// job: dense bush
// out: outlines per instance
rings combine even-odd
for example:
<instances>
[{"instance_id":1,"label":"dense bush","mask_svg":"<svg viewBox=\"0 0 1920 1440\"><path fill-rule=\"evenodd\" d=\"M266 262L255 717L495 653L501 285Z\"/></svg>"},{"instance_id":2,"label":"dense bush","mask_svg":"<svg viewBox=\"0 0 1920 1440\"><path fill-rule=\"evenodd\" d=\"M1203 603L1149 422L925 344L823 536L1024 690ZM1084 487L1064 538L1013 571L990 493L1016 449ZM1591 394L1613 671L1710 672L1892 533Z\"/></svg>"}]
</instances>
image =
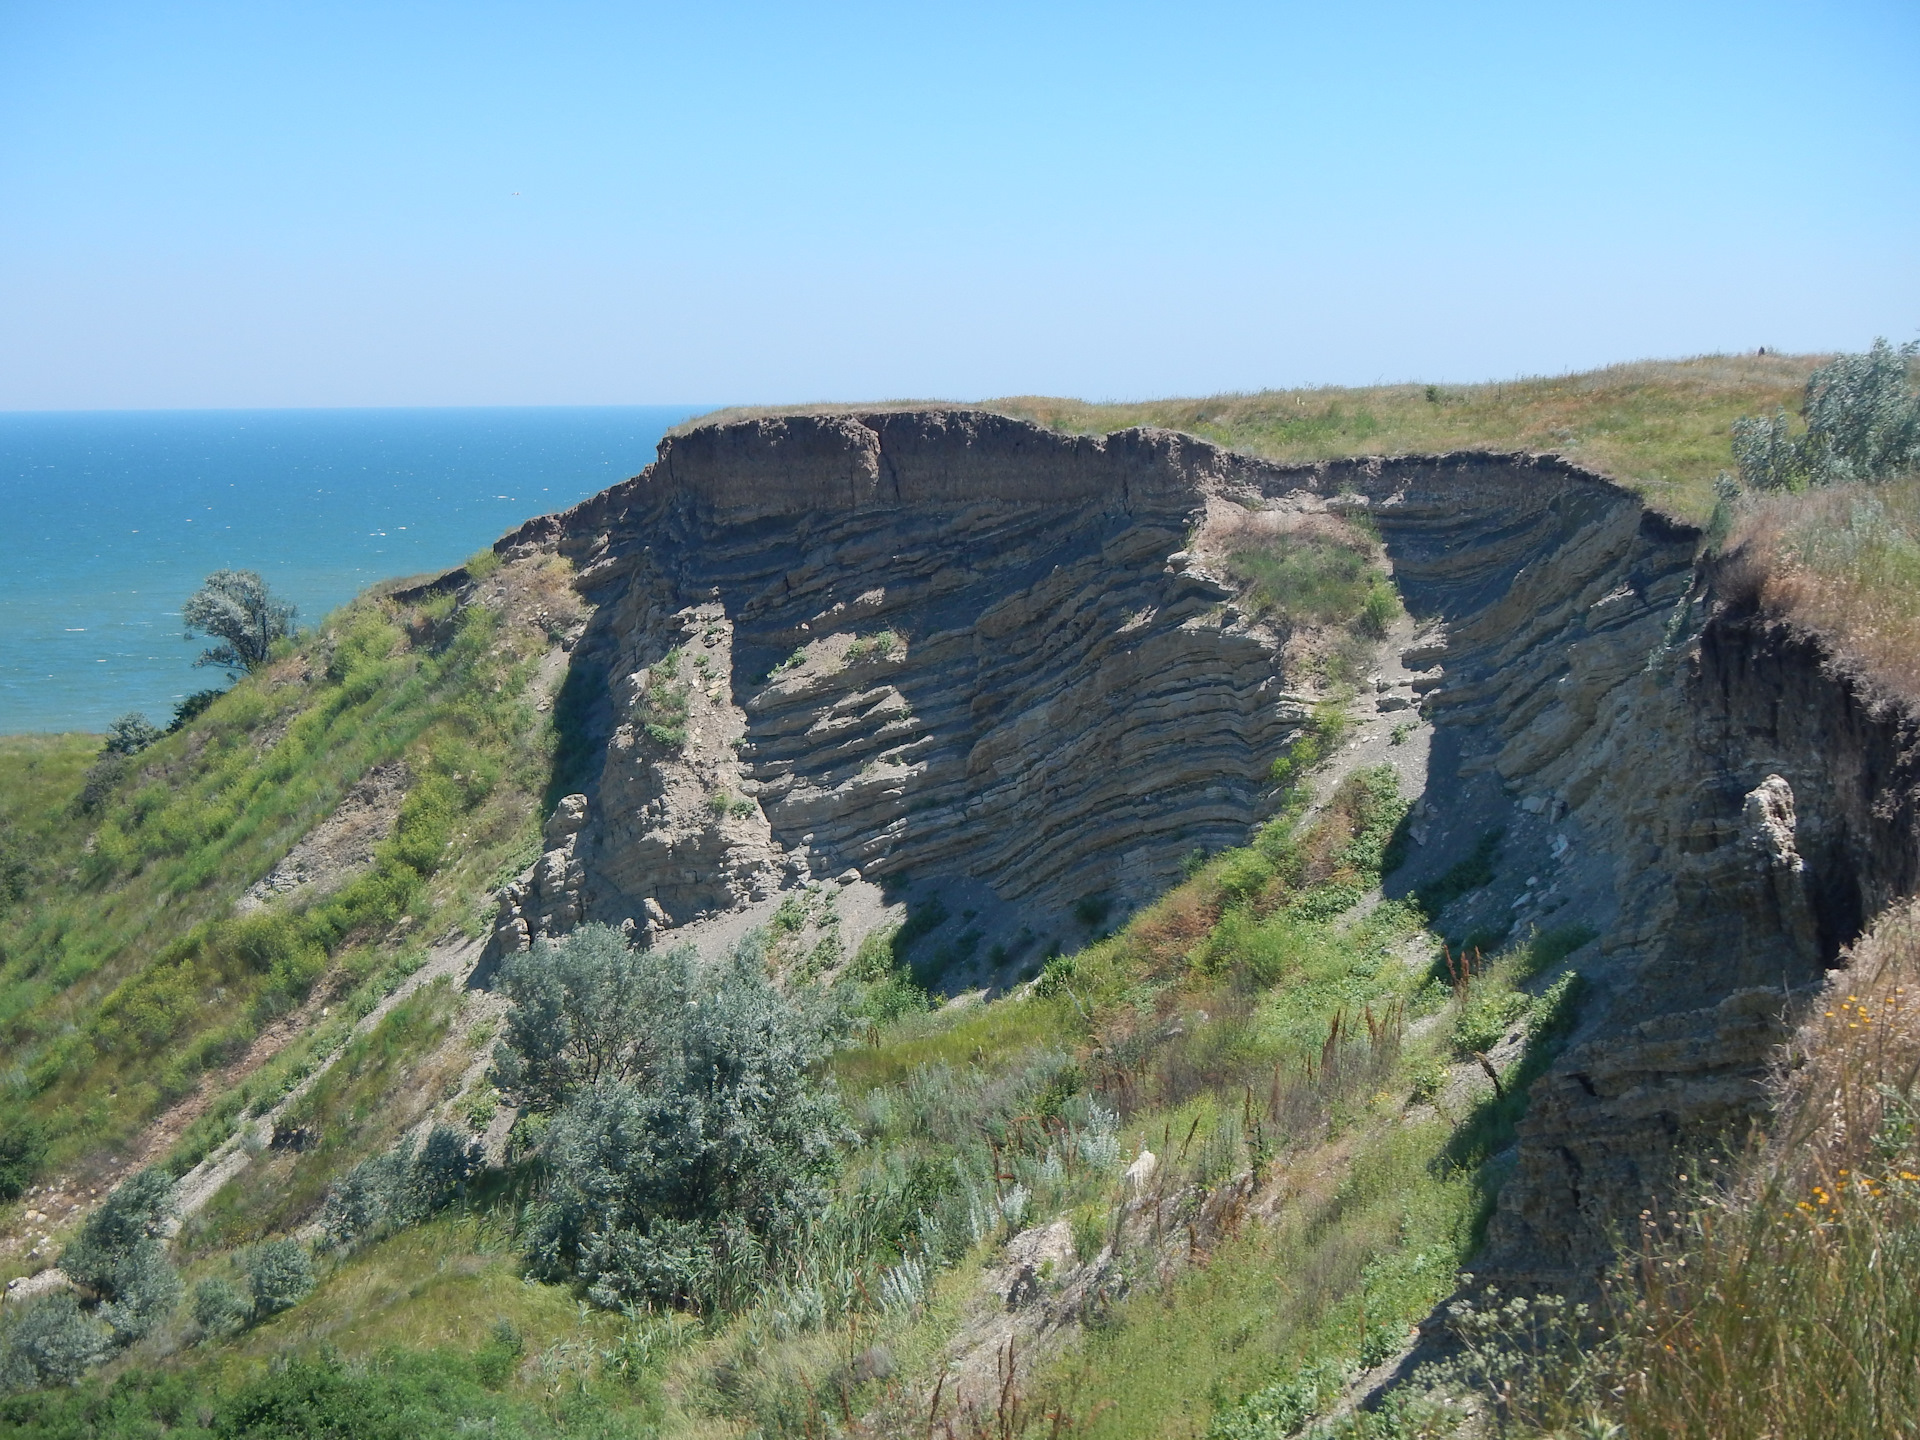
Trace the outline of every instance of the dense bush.
<instances>
[{"instance_id":1,"label":"dense bush","mask_svg":"<svg viewBox=\"0 0 1920 1440\"><path fill-rule=\"evenodd\" d=\"M503 1082L540 1104L559 1104L543 1146L551 1187L531 1226L530 1252L536 1272L549 1279L577 1277L598 1304L661 1303L707 1310L733 1303L757 1281L769 1259L791 1244L823 1207L845 1127L836 1096L817 1085L810 1070L825 1048L823 1019L775 991L766 978L763 947L754 936L721 963L701 969L689 949L634 952L606 927L589 926L511 966L505 987L515 1007L499 1057Z\"/></svg>"},{"instance_id":2,"label":"dense bush","mask_svg":"<svg viewBox=\"0 0 1920 1440\"><path fill-rule=\"evenodd\" d=\"M253 1319L254 1307L252 1300L226 1279L215 1277L202 1280L195 1288L191 1311L195 1320L208 1334L221 1335L238 1329Z\"/></svg>"},{"instance_id":3,"label":"dense bush","mask_svg":"<svg viewBox=\"0 0 1920 1440\"><path fill-rule=\"evenodd\" d=\"M1784 409L1767 416L1743 416L1733 425L1733 451L1741 483L1756 490L1786 490L1853 481L1880 482L1920 468L1920 397L1910 385L1910 366L1920 351L1920 342L1894 347L1881 338L1865 354L1844 354L1813 372L1807 383L1802 408L1807 430L1796 438Z\"/></svg>"},{"instance_id":4,"label":"dense bush","mask_svg":"<svg viewBox=\"0 0 1920 1440\"><path fill-rule=\"evenodd\" d=\"M173 1311L182 1295L181 1281L165 1253L164 1228L175 1212L172 1179L163 1171L149 1167L122 1183L87 1220L79 1236L61 1253L60 1266L74 1283L94 1293L99 1318L107 1323L119 1343L132 1343Z\"/></svg>"},{"instance_id":5,"label":"dense bush","mask_svg":"<svg viewBox=\"0 0 1920 1440\"><path fill-rule=\"evenodd\" d=\"M544 941L504 962L499 986L512 1004L502 1042L496 1049L495 1064L499 1088L533 1110L552 1110L578 1089L647 1076L658 1067L672 1038L661 1028L661 1017L684 1005L691 991L692 949L636 952L620 932L606 925L583 925L558 945Z\"/></svg>"},{"instance_id":6,"label":"dense bush","mask_svg":"<svg viewBox=\"0 0 1920 1440\"><path fill-rule=\"evenodd\" d=\"M107 1327L83 1312L78 1298L67 1292L20 1306L0 1324L0 1390L26 1390L43 1384L69 1384L112 1351L112 1337Z\"/></svg>"},{"instance_id":7,"label":"dense bush","mask_svg":"<svg viewBox=\"0 0 1920 1440\"><path fill-rule=\"evenodd\" d=\"M241 1265L248 1278L254 1319L261 1319L292 1307L312 1291L315 1281L311 1260L305 1247L291 1238L259 1243L251 1247L241 1256Z\"/></svg>"},{"instance_id":8,"label":"dense bush","mask_svg":"<svg viewBox=\"0 0 1920 1440\"><path fill-rule=\"evenodd\" d=\"M657 1434L641 1415L600 1393L571 1394L537 1403L496 1392L502 1381L501 1356L510 1367L516 1352L498 1336L475 1355L449 1349L392 1352L349 1360L330 1354L286 1356L270 1366L207 1366L196 1369L128 1370L108 1385L97 1382L0 1399L0 1433L12 1440L149 1440L175 1434L230 1440L438 1440L442 1436L483 1435L495 1440L559 1440L576 1435L601 1440Z\"/></svg>"},{"instance_id":9,"label":"dense bush","mask_svg":"<svg viewBox=\"0 0 1920 1440\"><path fill-rule=\"evenodd\" d=\"M132 756L139 753L162 737L163 732L151 724L141 712L129 712L110 724L104 748L106 752Z\"/></svg>"},{"instance_id":10,"label":"dense bush","mask_svg":"<svg viewBox=\"0 0 1920 1440\"><path fill-rule=\"evenodd\" d=\"M166 1255L163 1230L174 1212L172 1180L162 1171L145 1169L118 1187L86 1222L79 1236L62 1251L60 1267L81 1291L56 1295L24 1305L0 1329L0 1389L22 1389L45 1383L69 1383L108 1354L145 1336L177 1307L182 1291L181 1280Z\"/></svg>"},{"instance_id":11,"label":"dense bush","mask_svg":"<svg viewBox=\"0 0 1920 1440\"><path fill-rule=\"evenodd\" d=\"M0 1123L0 1201L16 1199L31 1184L46 1153L47 1135L45 1126L28 1115L14 1115Z\"/></svg>"},{"instance_id":12,"label":"dense bush","mask_svg":"<svg viewBox=\"0 0 1920 1440\"><path fill-rule=\"evenodd\" d=\"M343 1248L361 1244L396 1229L421 1222L455 1202L484 1164L479 1139L447 1125L436 1125L416 1153L407 1139L386 1153L361 1163L329 1188L322 1216L322 1231L328 1245Z\"/></svg>"},{"instance_id":13,"label":"dense bush","mask_svg":"<svg viewBox=\"0 0 1920 1440\"><path fill-rule=\"evenodd\" d=\"M176 733L204 712L226 692L215 688L210 688L190 693L177 703L166 733Z\"/></svg>"}]
</instances>

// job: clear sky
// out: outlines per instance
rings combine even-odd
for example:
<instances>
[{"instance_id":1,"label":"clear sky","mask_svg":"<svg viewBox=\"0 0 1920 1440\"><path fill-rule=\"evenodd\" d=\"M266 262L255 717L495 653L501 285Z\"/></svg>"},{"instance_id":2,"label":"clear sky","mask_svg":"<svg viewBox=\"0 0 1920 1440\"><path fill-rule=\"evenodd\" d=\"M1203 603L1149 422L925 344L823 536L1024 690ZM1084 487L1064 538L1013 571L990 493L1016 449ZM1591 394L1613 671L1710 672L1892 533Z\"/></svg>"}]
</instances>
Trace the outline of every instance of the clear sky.
<instances>
[{"instance_id":1,"label":"clear sky","mask_svg":"<svg viewBox=\"0 0 1920 1440\"><path fill-rule=\"evenodd\" d=\"M947 4L352 3L0 0L0 408L692 403L1049 393L1120 399L1306 383L1481 379L1723 349L1833 349L1920 335L1920 2L1743 3Z\"/></svg>"}]
</instances>

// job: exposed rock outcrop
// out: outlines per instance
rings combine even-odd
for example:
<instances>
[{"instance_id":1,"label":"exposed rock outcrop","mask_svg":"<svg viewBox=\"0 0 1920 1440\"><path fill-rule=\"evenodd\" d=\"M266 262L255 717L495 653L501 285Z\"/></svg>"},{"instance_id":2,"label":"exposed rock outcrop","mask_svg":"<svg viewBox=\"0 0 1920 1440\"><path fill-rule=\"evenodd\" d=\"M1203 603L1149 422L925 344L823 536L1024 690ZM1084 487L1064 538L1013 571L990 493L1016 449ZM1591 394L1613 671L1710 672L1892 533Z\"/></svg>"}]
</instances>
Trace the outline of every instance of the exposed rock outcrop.
<instances>
[{"instance_id":1,"label":"exposed rock outcrop","mask_svg":"<svg viewBox=\"0 0 1920 1440\"><path fill-rule=\"evenodd\" d=\"M528 949L534 940L565 935L585 919L583 896L584 869L577 855L580 835L588 819L588 797L577 794L563 797L543 828L543 853L535 865L501 889L494 935L499 952L512 953Z\"/></svg>"},{"instance_id":2,"label":"exposed rock outcrop","mask_svg":"<svg viewBox=\"0 0 1920 1440\"><path fill-rule=\"evenodd\" d=\"M1546 458L1459 456L1317 467L1317 486L1353 492L1379 523L1411 610L1446 627L1444 645L1407 661L1438 667L1424 698L1437 726L1412 860L1388 885L1403 892L1442 873L1481 837L1501 828L1501 878L1442 915L1450 933L1484 940L1580 922L1598 933L1576 962L1588 983L1579 1026L1557 1065L1535 1086L1517 1157L1477 1269L1512 1283L1581 1284L1607 1261L1612 1231L1666 1198L1676 1169L1765 1113L1764 1069L1797 1004L1874 912L1920 885L1920 728L1913 716L1836 667L1816 640L1746 611L1695 564L1698 534L1664 520L1615 487Z\"/></svg>"},{"instance_id":3,"label":"exposed rock outcrop","mask_svg":"<svg viewBox=\"0 0 1920 1440\"><path fill-rule=\"evenodd\" d=\"M1263 812L1263 772L1305 713L1278 673L1275 640L1231 606L1231 591L1180 553L1211 499L1253 492L1243 463L1207 445L1157 431L1071 439L977 412L751 420L668 440L655 467L564 515L531 522L501 548L552 547L573 559L596 614L571 658L599 757L583 786L594 816L577 851L588 915L643 925L648 901L683 921L757 901L798 880L844 874L975 883L1004 905L1003 930L1064 931L1063 915L1086 894L1142 900L1171 880L1188 851L1239 842Z\"/></svg>"},{"instance_id":4,"label":"exposed rock outcrop","mask_svg":"<svg viewBox=\"0 0 1920 1440\"><path fill-rule=\"evenodd\" d=\"M579 775L581 819L549 834L547 854L502 910L501 941L515 945L589 917L643 929L738 910L812 878L846 874L968 888L973 940L1080 936L1066 917L1081 896L1142 901L1173 878L1188 851L1240 842L1264 812L1263 773L1305 714L1286 680L1282 640L1239 613L1230 590L1195 561L1194 534L1235 506L1365 511L1379 527L1408 607L1433 638L1403 656L1411 681L1378 706L1418 705L1437 725L1408 863L1388 883L1395 894L1434 880L1497 833L1498 878L1448 907L1440 923L1475 944L1578 922L1599 937L1576 954L1588 994L1565 1054L1536 1088L1482 1268L1547 1285L1578 1281L1606 1260L1609 1228L1661 1195L1678 1158L1762 1114L1761 1069L1794 1003L1877 909L1920 884L1920 775L1914 718L1835 669L1818 645L1719 596L1696 559L1698 532L1659 517L1621 487L1548 456L1468 454L1276 467L1158 430L1072 438L976 411L753 419L671 438L650 470L562 515L533 520L497 548L565 554L595 612L571 654L567 698L591 758Z\"/></svg>"},{"instance_id":5,"label":"exposed rock outcrop","mask_svg":"<svg viewBox=\"0 0 1920 1440\"><path fill-rule=\"evenodd\" d=\"M235 907L245 914L262 908L278 898L294 894L313 895L333 888L372 865L376 846L391 835L411 779L404 762L394 761L371 769L342 799L335 811L301 839L275 868L246 891Z\"/></svg>"}]
</instances>

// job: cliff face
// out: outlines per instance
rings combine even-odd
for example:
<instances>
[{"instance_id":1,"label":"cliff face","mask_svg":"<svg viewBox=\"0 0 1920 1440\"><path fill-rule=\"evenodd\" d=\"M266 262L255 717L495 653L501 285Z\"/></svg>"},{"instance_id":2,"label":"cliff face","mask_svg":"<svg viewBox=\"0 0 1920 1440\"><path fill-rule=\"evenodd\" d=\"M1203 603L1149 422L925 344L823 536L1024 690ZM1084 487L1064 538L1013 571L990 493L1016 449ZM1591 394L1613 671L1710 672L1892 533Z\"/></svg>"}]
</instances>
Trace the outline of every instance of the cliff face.
<instances>
[{"instance_id":1,"label":"cliff face","mask_svg":"<svg viewBox=\"0 0 1920 1440\"><path fill-rule=\"evenodd\" d=\"M1869 693L1811 638L1751 614L1694 565L1698 534L1670 524L1615 488L1547 461L1456 458L1321 467L1313 483L1362 495L1384 533L1409 608L1445 626L1445 641L1414 660L1435 665L1426 683L1436 733L1413 859L1388 885L1402 892L1441 872L1479 837L1499 829L1499 878L1441 916L1448 934L1487 942L1574 923L1598 932L1578 958L1587 989L1579 1026L1557 1064L1536 1086L1479 1270L1509 1282L1578 1283L1607 1261L1613 1232L1667 1195L1675 1173L1765 1114L1764 1070L1803 996L1879 909L1920 885L1920 731L1912 712Z\"/></svg>"},{"instance_id":2,"label":"cliff face","mask_svg":"<svg viewBox=\"0 0 1920 1440\"><path fill-rule=\"evenodd\" d=\"M1083 896L1140 902L1174 878L1186 853L1240 843L1263 814L1265 769L1304 717L1275 637L1240 614L1229 589L1188 559L1192 533L1244 508L1361 509L1378 525L1408 608L1439 637L1407 656L1435 729L1408 862L1387 884L1398 895L1440 875L1497 831L1497 876L1438 917L1448 935L1489 946L1537 927L1588 926L1599 938L1576 953L1588 994L1563 1057L1536 1088L1481 1269L1560 1284L1605 1262L1609 1230L1654 1202L1680 1159L1762 1113L1761 1072L1793 1003L1886 901L1920 884L1920 774L1914 717L1863 692L1810 641L1741 611L1695 565L1698 534L1657 517L1621 488L1551 458L1476 454L1278 468L1161 431L1073 439L980 412L923 412L747 421L672 438L650 470L567 513L530 522L498 548L555 550L573 559L595 615L574 649L567 693L588 743L580 790L549 826L549 853L503 908L503 942L593 918L655 930L752 906L809 877L906 877L965 902L1010 976L1049 935L1074 943L1069 913Z\"/></svg>"},{"instance_id":3,"label":"cliff face","mask_svg":"<svg viewBox=\"0 0 1920 1440\"><path fill-rule=\"evenodd\" d=\"M1262 811L1262 774L1302 714L1283 694L1273 639L1241 621L1224 585L1171 560L1212 497L1238 484L1239 461L1177 435L1141 432L1074 440L986 414L933 412L850 418L795 417L701 430L666 443L655 467L564 515L534 522L501 544L551 546L574 559L596 616L573 653L575 695L585 695L599 763L583 787L592 819L576 851L587 910L597 918L678 922L750 903L806 876L945 877L1017 911L1036 937L1084 895L1144 899L1176 875L1185 853L1240 842Z\"/></svg>"}]
</instances>

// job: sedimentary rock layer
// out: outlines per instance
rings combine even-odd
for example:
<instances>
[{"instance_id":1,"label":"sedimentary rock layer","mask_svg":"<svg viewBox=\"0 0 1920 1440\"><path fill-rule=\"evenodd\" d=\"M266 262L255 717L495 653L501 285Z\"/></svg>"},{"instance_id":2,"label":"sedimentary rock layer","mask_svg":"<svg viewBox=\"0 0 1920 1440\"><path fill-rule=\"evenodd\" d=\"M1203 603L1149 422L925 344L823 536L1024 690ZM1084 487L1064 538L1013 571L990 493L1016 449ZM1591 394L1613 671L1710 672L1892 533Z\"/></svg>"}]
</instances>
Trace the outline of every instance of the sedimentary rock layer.
<instances>
[{"instance_id":1,"label":"sedimentary rock layer","mask_svg":"<svg viewBox=\"0 0 1920 1440\"><path fill-rule=\"evenodd\" d=\"M550 546L575 559L596 617L574 653L575 697L588 697L600 764L582 783L594 818L581 851L588 909L599 918L639 917L648 899L678 921L762 897L797 875L964 876L1043 921L1089 893L1143 899L1173 878L1185 853L1239 842L1262 813L1264 772L1304 713L1285 692L1273 635L1245 623L1218 580L1171 560L1212 496L1246 484L1244 463L1209 446L1160 431L1074 439L972 411L791 418L706 428L666 442L655 467L566 514L533 522L501 544Z\"/></svg>"},{"instance_id":2,"label":"sedimentary rock layer","mask_svg":"<svg viewBox=\"0 0 1920 1440\"><path fill-rule=\"evenodd\" d=\"M1239 614L1229 589L1188 561L1188 534L1224 505L1364 510L1378 527L1409 609L1441 637L1410 659L1436 731L1410 859L1388 887L1403 894L1498 836L1498 877L1442 913L1449 934L1491 945L1538 928L1585 925L1598 937L1574 954L1588 990L1568 1049L1536 1088L1482 1265L1508 1277L1563 1284L1605 1263L1612 1228L1659 1201L1679 1160L1763 1113L1762 1070L1795 1002L1887 900L1920 887L1915 718L1835 668L1815 641L1751 613L1696 564L1699 534L1650 512L1622 488L1547 456L1472 454L1276 467L1161 431L1070 438L982 412L930 411L749 420L671 438L645 474L500 541L569 555L595 608L563 697L589 757L578 773L581 812L511 918L533 928L582 915L656 929L752 902L810 875L954 877L1045 930L1084 895L1144 900L1176 875L1184 854L1242 841L1263 812L1263 773L1304 714L1284 675L1279 639Z\"/></svg>"}]
</instances>

